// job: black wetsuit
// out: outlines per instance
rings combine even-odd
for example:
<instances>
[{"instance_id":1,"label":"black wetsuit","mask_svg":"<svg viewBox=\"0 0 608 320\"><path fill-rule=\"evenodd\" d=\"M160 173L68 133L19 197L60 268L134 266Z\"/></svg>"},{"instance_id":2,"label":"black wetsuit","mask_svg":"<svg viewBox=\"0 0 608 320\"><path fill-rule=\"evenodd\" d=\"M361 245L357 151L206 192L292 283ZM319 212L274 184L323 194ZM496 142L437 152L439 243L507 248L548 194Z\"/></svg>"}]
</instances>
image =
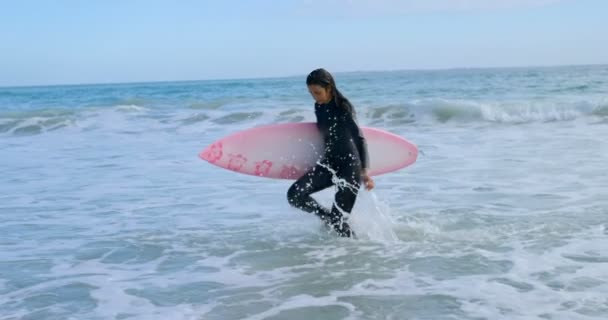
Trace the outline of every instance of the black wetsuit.
<instances>
[{"instance_id":1,"label":"black wetsuit","mask_svg":"<svg viewBox=\"0 0 608 320\"><path fill-rule=\"evenodd\" d=\"M317 125L324 139L325 148L320 162L308 172L298 179L289 189L287 193L289 203L293 206L317 215L328 224L332 226L341 236L351 236L350 226L342 219L343 215L341 211L350 213L354 205L359 189L362 169L368 167L368 155L366 141L352 114L343 107L338 107L333 99L329 103L320 105L315 103L315 113L317 120ZM335 184L333 180L334 175L332 171L336 173L338 188L332 208L329 210L320 205L311 195Z\"/></svg>"}]
</instances>

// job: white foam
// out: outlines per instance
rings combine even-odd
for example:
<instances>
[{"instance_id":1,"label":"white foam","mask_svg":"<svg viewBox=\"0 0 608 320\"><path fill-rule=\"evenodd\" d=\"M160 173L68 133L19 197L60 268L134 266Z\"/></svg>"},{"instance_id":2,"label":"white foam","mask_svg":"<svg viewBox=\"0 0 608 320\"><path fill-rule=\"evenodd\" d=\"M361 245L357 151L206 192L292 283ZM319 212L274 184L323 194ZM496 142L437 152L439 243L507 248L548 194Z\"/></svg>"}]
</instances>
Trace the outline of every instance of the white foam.
<instances>
[{"instance_id":1,"label":"white foam","mask_svg":"<svg viewBox=\"0 0 608 320\"><path fill-rule=\"evenodd\" d=\"M343 302L338 302L335 296L317 297L303 294L291 297L285 301L280 302L277 306L273 307L268 310L251 316L247 318L252 320L261 319L265 319L269 317L279 315L282 311L304 307L312 307L335 306L341 306L352 312L356 310L351 304Z\"/></svg>"}]
</instances>

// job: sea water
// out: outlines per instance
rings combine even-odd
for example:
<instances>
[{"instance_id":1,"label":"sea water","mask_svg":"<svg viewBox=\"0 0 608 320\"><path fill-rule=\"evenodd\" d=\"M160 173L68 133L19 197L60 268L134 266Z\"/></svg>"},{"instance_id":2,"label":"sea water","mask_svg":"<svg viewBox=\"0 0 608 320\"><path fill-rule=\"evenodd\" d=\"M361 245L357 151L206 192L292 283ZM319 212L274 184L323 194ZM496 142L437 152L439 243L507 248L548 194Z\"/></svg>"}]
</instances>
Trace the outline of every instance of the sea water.
<instances>
[{"instance_id":1,"label":"sea water","mask_svg":"<svg viewBox=\"0 0 608 320\"><path fill-rule=\"evenodd\" d=\"M259 178L222 170L196 157L210 143L230 133L265 124L314 120L313 103L305 85L305 74L287 78L0 88L0 319L608 319L608 65L543 68L483 69L335 73L338 86L354 105L360 125L376 127L401 135L420 147L416 164L375 178L376 189L361 191L350 219L359 239L343 239L328 231L315 216L290 208L285 195L291 181ZM324 205L332 205L332 188L314 195Z\"/></svg>"}]
</instances>

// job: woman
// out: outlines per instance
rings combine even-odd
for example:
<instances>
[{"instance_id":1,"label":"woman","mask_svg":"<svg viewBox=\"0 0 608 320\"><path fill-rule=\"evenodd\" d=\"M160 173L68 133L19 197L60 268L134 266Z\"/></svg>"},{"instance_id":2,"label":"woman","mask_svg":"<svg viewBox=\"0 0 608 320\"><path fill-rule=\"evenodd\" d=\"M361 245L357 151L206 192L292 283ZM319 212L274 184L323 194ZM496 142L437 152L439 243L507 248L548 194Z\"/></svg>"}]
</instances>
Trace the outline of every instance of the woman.
<instances>
[{"instance_id":1,"label":"woman","mask_svg":"<svg viewBox=\"0 0 608 320\"><path fill-rule=\"evenodd\" d=\"M356 122L354 108L346 97L337 89L333 76L327 71L321 68L313 71L308 75L306 82L309 91L315 101L315 113L318 127L324 139L324 155L318 164L292 184L287 193L288 200L291 205L304 211L316 214L336 231L339 235L347 237L354 236L348 223L344 221L344 213L350 213L355 203L362 180L367 190L371 190L374 186L374 182L367 172L369 165L366 141L362 132ZM334 185L338 185L331 211L325 208L312 198L311 194Z\"/></svg>"}]
</instances>

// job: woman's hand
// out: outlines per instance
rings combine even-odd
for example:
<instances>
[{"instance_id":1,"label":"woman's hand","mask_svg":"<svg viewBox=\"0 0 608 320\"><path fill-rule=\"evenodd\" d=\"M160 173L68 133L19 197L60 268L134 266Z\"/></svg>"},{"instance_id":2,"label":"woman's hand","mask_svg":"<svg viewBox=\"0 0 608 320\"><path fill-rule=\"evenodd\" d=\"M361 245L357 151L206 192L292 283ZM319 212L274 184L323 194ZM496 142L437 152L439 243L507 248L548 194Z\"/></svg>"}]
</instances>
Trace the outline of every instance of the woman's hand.
<instances>
[{"instance_id":1,"label":"woman's hand","mask_svg":"<svg viewBox=\"0 0 608 320\"><path fill-rule=\"evenodd\" d=\"M373 189L375 185L373 180L368 174L365 170L362 174L362 180L367 190L369 190Z\"/></svg>"}]
</instances>

